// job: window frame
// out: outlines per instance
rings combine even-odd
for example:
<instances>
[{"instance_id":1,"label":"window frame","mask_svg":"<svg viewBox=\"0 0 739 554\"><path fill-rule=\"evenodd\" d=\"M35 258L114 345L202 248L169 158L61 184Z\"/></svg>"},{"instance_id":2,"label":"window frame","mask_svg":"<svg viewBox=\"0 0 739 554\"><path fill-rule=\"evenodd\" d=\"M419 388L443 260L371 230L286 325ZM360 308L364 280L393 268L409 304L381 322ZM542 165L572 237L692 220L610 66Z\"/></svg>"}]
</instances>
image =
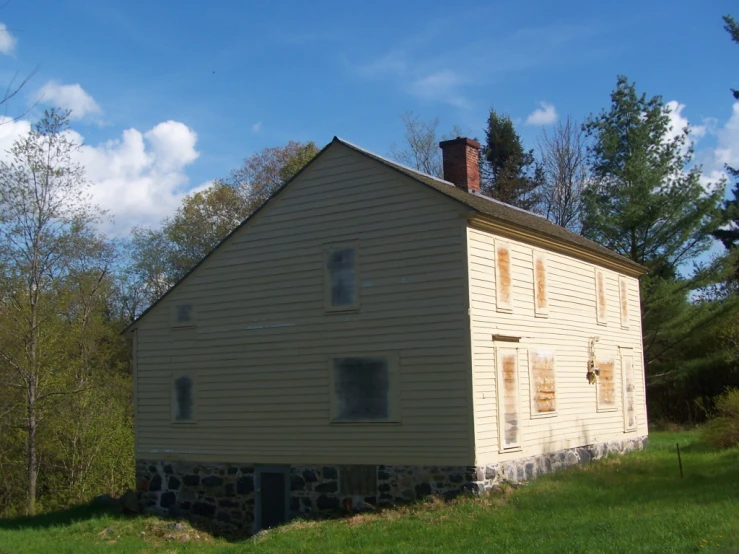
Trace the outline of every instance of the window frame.
<instances>
[{"instance_id":1,"label":"window frame","mask_svg":"<svg viewBox=\"0 0 739 554\"><path fill-rule=\"evenodd\" d=\"M174 301L169 304L170 327L174 329L187 329L196 327L198 315L197 306L193 301ZM186 322L179 322L177 316L178 308L184 305L191 305L190 320Z\"/></svg>"},{"instance_id":2,"label":"window frame","mask_svg":"<svg viewBox=\"0 0 739 554\"><path fill-rule=\"evenodd\" d=\"M629 283L626 277L620 274L618 279L619 289L619 295L620 321L622 329L629 329L629 319L630 315L629 302Z\"/></svg>"},{"instance_id":3,"label":"window frame","mask_svg":"<svg viewBox=\"0 0 739 554\"><path fill-rule=\"evenodd\" d=\"M636 395L636 382L634 364L635 357L632 348L622 347L619 352L621 360L622 401L622 405L624 420L624 433L635 432L638 428L637 406ZM628 416L627 403L628 399L627 388L627 379L626 362L628 358L631 366L632 395L633 407L633 426L629 426L628 421Z\"/></svg>"},{"instance_id":4,"label":"window frame","mask_svg":"<svg viewBox=\"0 0 739 554\"><path fill-rule=\"evenodd\" d=\"M541 318L549 318L549 262L547 254L543 251L532 250L533 274L534 309L535 316ZM539 305L537 271L537 263L539 260L543 264L544 278L544 284L545 306L540 308Z\"/></svg>"},{"instance_id":5,"label":"window frame","mask_svg":"<svg viewBox=\"0 0 739 554\"><path fill-rule=\"evenodd\" d=\"M608 276L605 270L596 266L594 269L595 283L595 302L596 320L598 325L607 326L608 322L608 285L607 287ZM601 313L599 298L599 286L601 277L602 277L603 291L603 313Z\"/></svg>"},{"instance_id":6,"label":"window frame","mask_svg":"<svg viewBox=\"0 0 739 554\"><path fill-rule=\"evenodd\" d=\"M324 244L321 253L321 261L323 270L324 292L324 311L327 313L336 313L357 312L360 308L360 270L361 272L360 259L359 244L357 240L350 240L337 243L332 243ZM354 267L354 284L355 296L354 301L351 305L332 306L332 284L331 273L328 264L330 254L338 250L344 250L346 249L353 249L355 258Z\"/></svg>"},{"instance_id":7,"label":"window frame","mask_svg":"<svg viewBox=\"0 0 739 554\"><path fill-rule=\"evenodd\" d=\"M170 404L169 408L170 416L170 423L173 425L194 425L198 423L198 389L199 391L197 372L183 370L171 373L169 382L170 390ZM180 420L176 419L177 400L176 395L176 389L175 385L176 381L182 377L186 377L190 378L192 385L191 402L192 400L191 418L187 420Z\"/></svg>"},{"instance_id":8,"label":"window frame","mask_svg":"<svg viewBox=\"0 0 739 554\"><path fill-rule=\"evenodd\" d=\"M329 356L327 362L329 377L329 424L334 425L353 425L358 426L367 425L371 426L382 425L398 425L402 423L401 416L400 366L398 354L393 352L348 352ZM338 419L338 399L336 391L336 382L334 370L334 360L346 358L355 358L384 359L387 363L389 379L389 389L388 396L389 404L388 409L389 413L387 419L358 419L354 420Z\"/></svg>"},{"instance_id":9,"label":"window frame","mask_svg":"<svg viewBox=\"0 0 739 554\"><path fill-rule=\"evenodd\" d=\"M495 285L496 311L506 313L513 313L513 293L514 289L513 282L512 251L510 242L496 238L494 242ZM505 248L508 252L508 276L510 283L509 298L507 303L502 301L501 280L501 268L499 258L499 248Z\"/></svg>"},{"instance_id":10,"label":"window frame","mask_svg":"<svg viewBox=\"0 0 739 554\"><path fill-rule=\"evenodd\" d=\"M598 378L596 384L596 409L598 413L617 412L618 410L618 400L617 396L618 392L618 376L616 373L618 370L617 357L613 352L608 352L602 356L596 355L596 366L598 369ZM601 382L600 361L612 363L613 367L613 380L612 378L614 399L613 405L601 404L601 390L602 386Z\"/></svg>"},{"instance_id":11,"label":"window frame","mask_svg":"<svg viewBox=\"0 0 739 554\"><path fill-rule=\"evenodd\" d=\"M508 346L496 346L495 351L496 385L497 418L498 428L498 449L500 454L505 453L522 451L523 439L523 430L521 412L521 396L520 371L519 348L515 348ZM503 408L504 400L503 392L502 363L503 356L513 354L515 361L516 385L515 383L516 397L516 411L518 418L518 442L512 445L506 446L504 438L505 434L504 412Z\"/></svg>"},{"instance_id":12,"label":"window frame","mask_svg":"<svg viewBox=\"0 0 739 554\"><path fill-rule=\"evenodd\" d=\"M542 419L556 417L558 416L557 368L556 357L556 351L553 349L541 347L543 348L532 348L528 350L529 381L530 403L530 419ZM543 412L539 413L534 411L535 401L535 378L533 366L533 362L534 356L543 351L547 352L551 355L553 367L552 371L554 382L554 399L555 407L552 412Z\"/></svg>"}]
</instances>

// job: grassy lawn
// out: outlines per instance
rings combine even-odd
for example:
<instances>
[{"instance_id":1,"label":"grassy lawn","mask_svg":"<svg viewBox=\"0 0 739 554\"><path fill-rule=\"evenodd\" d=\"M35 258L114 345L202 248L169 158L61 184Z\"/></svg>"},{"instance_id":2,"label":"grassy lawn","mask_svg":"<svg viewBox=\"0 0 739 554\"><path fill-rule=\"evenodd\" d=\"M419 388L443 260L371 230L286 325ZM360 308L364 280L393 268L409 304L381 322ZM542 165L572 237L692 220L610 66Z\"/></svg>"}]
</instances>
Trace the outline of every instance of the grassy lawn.
<instances>
[{"instance_id":1,"label":"grassy lawn","mask_svg":"<svg viewBox=\"0 0 739 554\"><path fill-rule=\"evenodd\" d=\"M509 488L485 498L468 498L449 503L430 501L400 509L330 521L299 521L241 542L231 543L194 530L179 532L170 528L171 522L150 517L126 518L96 514L85 508L23 520L0 520L0 553L31 552L316 552L424 552L527 552L587 553L610 552L739 552L739 449L716 452L698 442L694 432L664 433L652 433L649 450L564 471L515 489ZM674 443L680 442L685 478L680 479ZM176 540L187 535L187 543Z\"/></svg>"}]
</instances>

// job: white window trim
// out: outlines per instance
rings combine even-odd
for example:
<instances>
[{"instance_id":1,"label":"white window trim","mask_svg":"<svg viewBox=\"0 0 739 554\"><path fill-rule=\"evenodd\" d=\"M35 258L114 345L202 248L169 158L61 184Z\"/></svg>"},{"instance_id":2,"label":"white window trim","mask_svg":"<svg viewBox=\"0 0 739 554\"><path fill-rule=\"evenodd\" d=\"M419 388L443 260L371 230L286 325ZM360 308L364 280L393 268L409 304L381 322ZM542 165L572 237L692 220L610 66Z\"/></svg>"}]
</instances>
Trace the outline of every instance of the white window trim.
<instances>
[{"instance_id":1,"label":"white window trim","mask_svg":"<svg viewBox=\"0 0 739 554\"><path fill-rule=\"evenodd\" d=\"M330 409L329 421L331 425L369 426L386 425L397 425L401 423L400 360L397 352L348 352L333 355L328 358L327 363L328 372ZM337 420L338 410L335 388L334 365L334 360L341 358L382 358L387 360L390 380L389 403L389 418L381 420Z\"/></svg>"},{"instance_id":2,"label":"white window trim","mask_svg":"<svg viewBox=\"0 0 739 554\"><path fill-rule=\"evenodd\" d=\"M361 270L359 245L357 240L351 240L338 243L324 244L321 253L321 262L323 270L324 290L324 309L326 313L338 313L355 312L359 311L361 302L360 295L360 274ZM355 301L352 305L336 306L331 305L331 275L328 266L328 256L332 251L344 249L353 248L355 255L355 269L354 273L355 283Z\"/></svg>"},{"instance_id":3,"label":"white window trim","mask_svg":"<svg viewBox=\"0 0 739 554\"><path fill-rule=\"evenodd\" d=\"M559 398L557 386L557 369L556 354L555 350L547 348L535 349L531 348L527 353L528 355L529 377L530 399L530 419L545 419L559 416L558 413ZM535 405L535 389L534 382L535 378L533 370L533 356L538 351L543 351L546 350L552 354L553 364L555 399L555 409L553 412L535 413L534 407Z\"/></svg>"},{"instance_id":4,"label":"white window trim","mask_svg":"<svg viewBox=\"0 0 739 554\"><path fill-rule=\"evenodd\" d=\"M177 426L184 425L195 425L198 421L198 404L199 406L198 393L199 389L197 373L193 371L177 371L171 373L169 382L170 392L170 423ZM187 420L177 420L175 415L177 405L175 384L176 380L183 376L191 378L192 384L192 408L191 419Z\"/></svg>"},{"instance_id":5,"label":"white window trim","mask_svg":"<svg viewBox=\"0 0 739 554\"><path fill-rule=\"evenodd\" d=\"M495 350L496 382L496 396L497 410L498 432L498 445L499 453L517 452L522 450L523 438L523 430L521 412L521 399L519 367L520 369L519 350L520 349L502 346L497 346ZM502 360L503 354L509 354L514 353L516 364L516 409L518 416L518 443L514 445L504 446L505 425L504 421L503 396Z\"/></svg>"},{"instance_id":6,"label":"white window trim","mask_svg":"<svg viewBox=\"0 0 739 554\"><path fill-rule=\"evenodd\" d=\"M497 312L509 313L513 313L513 300L514 286L513 284L512 251L510 243L506 241L495 239L494 244L495 281L495 286L496 308ZM500 286L501 280L501 275L498 252L501 247L508 249L509 259L508 269L511 282L509 302L504 304L501 299L501 290Z\"/></svg>"},{"instance_id":7,"label":"white window trim","mask_svg":"<svg viewBox=\"0 0 739 554\"><path fill-rule=\"evenodd\" d=\"M622 384L622 401L624 421L624 433L636 432L638 426L638 418L636 410L637 403L636 400L636 384L633 349L628 347L621 347L620 349ZM631 361L631 373L634 398L634 424L631 428L628 424L627 395L625 362L628 357Z\"/></svg>"},{"instance_id":8,"label":"white window trim","mask_svg":"<svg viewBox=\"0 0 739 554\"><path fill-rule=\"evenodd\" d=\"M535 316L541 318L548 318L549 314L549 275L548 258L546 253L532 249L533 275L534 307ZM543 309L539 307L537 292L538 291L537 282L537 272L536 270L537 260L541 260L544 266L546 305Z\"/></svg>"},{"instance_id":9,"label":"white window trim","mask_svg":"<svg viewBox=\"0 0 739 554\"><path fill-rule=\"evenodd\" d=\"M615 398L613 406L601 406L600 397L601 397L600 392L601 385L599 373L595 388L596 390L596 408L598 413L617 412L618 410L618 398ZM601 358L605 360L613 361L613 368L614 374L613 378L614 386L614 396L618 390L617 384L618 382L618 375L616 375L619 365L614 354L609 354L609 356ZM598 360L601 359L598 355L596 358L596 366L598 366Z\"/></svg>"},{"instance_id":10,"label":"white window trim","mask_svg":"<svg viewBox=\"0 0 739 554\"><path fill-rule=\"evenodd\" d=\"M191 301L173 301L169 306L170 326L174 329L184 329L193 328L197 326L198 313L196 304ZM177 308L181 305L191 305L191 316L190 321L184 322L179 322L177 319Z\"/></svg>"},{"instance_id":11,"label":"white window trim","mask_svg":"<svg viewBox=\"0 0 739 554\"><path fill-rule=\"evenodd\" d=\"M605 270L595 267L594 273L595 277L595 306L597 325L607 326L608 320L609 305L608 300L608 288L607 284L608 280L608 276ZM603 290L605 314L601 315L601 312L599 302L599 275L602 275L603 281Z\"/></svg>"},{"instance_id":12,"label":"white window trim","mask_svg":"<svg viewBox=\"0 0 739 554\"><path fill-rule=\"evenodd\" d=\"M619 310L621 322L621 327L624 329L629 329L630 308L629 303L629 282L625 276L619 276L618 282L619 288ZM624 301L626 306L626 314L623 313L623 309ZM625 299L623 296L625 293Z\"/></svg>"}]
</instances>

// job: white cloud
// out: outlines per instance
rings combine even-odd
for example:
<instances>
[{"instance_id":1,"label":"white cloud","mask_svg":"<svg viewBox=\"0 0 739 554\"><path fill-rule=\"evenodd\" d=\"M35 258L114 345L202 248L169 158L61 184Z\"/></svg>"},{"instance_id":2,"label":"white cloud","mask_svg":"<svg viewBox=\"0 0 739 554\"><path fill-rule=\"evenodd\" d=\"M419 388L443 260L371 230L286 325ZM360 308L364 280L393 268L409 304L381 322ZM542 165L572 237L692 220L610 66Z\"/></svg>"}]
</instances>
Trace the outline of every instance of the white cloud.
<instances>
[{"instance_id":1,"label":"white cloud","mask_svg":"<svg viewBox=\"0 0 739 554\"><path fill-rule=\"evenodd\" d=\"M0 23L0 53L7 55L13 54L17 40L10 32L7 27L4 23Z\"/></svg>"},{"instance_id":2,"label":"white cloud","mask_svg":"<svg viewBox=\"0 0 739 554\"><path fill-rule=\"evenodd\" d=\"M255 123L252 126L252 130L254 133L258 133L260 131L262 126L262 121Z\"/></svg>"},{"instance_id":3,"label":"white cloud","mask_svg":"<svg viewBox=\"0 0 739 554\"><path fill-rule=\"evenodd\" d=\"M49 81L41 87L38 93L39 102L71 110L70 118L74 120L79 120L89 116L98 116L102 114L102 110L93 97L86 92L79 84L64 85L54 81Z\"/></svg>"},{"instance_id":4,"label":"white cloud","mask_svg":"<svg viewBox=\"0 0 739 554\"><path fill-rule=\"evenodd\" d=\"M558 115L553 104L546 102L540 102L540 108L538 108L529 114L525 122L526 125L531 125L544 126L553 124L558 119Z\"/></svg>"},{"instance_id":5,"label":"white cloud","mask_svg":"<svg viewBox=\"0 0 739 554\"><path fill-rule=\"evenodd\" d=\"M457 72L448 69L444 69L417 78L408 87L409 92L421 99L432 101L440 101L461 108L465 108L469 107L469 102L459 91L464 81Z\"/></svg>"},{"instance_id":6,"label":"white cloud","mask_svg":"<svg viewBox=\"0 0 739 554\"><path fill-rule=\"evenodd\" d=\"M705 136L708 128L707 125L691 125L688 119L682 113L685 108L685 104L682 104L675 100L666 103L665 106L669 111L670 129L666 140L671 140L683 134L686 127L689 127L689 136L690 142L696 142Z\"/></svg>"}]
</instances>

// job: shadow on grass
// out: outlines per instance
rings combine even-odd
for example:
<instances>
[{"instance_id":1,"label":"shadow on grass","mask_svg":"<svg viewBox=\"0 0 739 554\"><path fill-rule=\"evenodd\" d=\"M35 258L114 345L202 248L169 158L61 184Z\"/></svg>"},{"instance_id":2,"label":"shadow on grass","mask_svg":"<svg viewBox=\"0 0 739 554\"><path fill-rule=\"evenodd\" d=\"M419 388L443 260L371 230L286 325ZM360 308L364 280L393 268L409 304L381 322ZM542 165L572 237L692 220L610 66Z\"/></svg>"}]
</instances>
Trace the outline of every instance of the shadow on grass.
<instances>
[{"instance_id":1,"label":"shadow on grass","mask_svg":"<svg viewBox=\"0 0 739 554\"><path fill-rule=\"evenodd\" d=\"M23 516L5 519L0 519L0 530L15 530L34 529L70 525L82 521L106 516L123 519L128 517L119 512L103 509L86 504L71 507L67 509L42 514L34 516Z\"/></svg>"}]
</instances>

